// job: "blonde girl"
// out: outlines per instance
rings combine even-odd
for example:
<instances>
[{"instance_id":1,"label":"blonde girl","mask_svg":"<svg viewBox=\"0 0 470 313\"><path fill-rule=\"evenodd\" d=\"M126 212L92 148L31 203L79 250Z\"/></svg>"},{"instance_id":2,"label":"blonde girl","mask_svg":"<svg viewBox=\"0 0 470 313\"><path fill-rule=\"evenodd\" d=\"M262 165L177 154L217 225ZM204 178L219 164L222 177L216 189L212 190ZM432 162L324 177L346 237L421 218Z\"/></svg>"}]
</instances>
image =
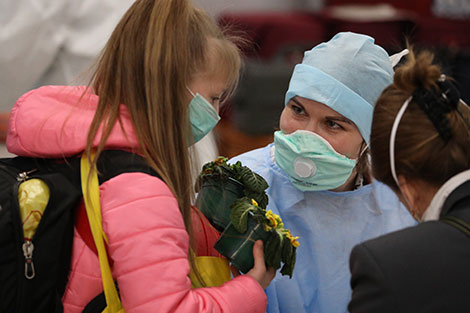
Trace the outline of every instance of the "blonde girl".
<instances>
[{"instance_id":1,"label":"blonde girl","mask_svg":"<svg viewBox=\"0 0 470 313\"><path fill-rule=\"evenodd\" d=\"M7 142L10 152L20 155L56 158L95 151L98 157L103 150L116 149L132 151L142 155L161 178L142 173L123 173L99 185L104 231L109 241L108 252L113 261L113 276L119 286L122 303L126 312L264 312L266 308L266 297L263 290L273 278L274 272L265 268L261 243L256 244L254 249L255 267L245 275L239 276L219 287L191 289L189 276L191 260L190 253L191 232L190 213L192 186L188 147L211 129L218 120L218 107L221 99L232 91L238 80L240 58L236 46L224 36L207 14L195 8L186 0L137 0L119 22L98 61L91 86L83 87L47 86L27 93L18 100L12 112ZM98 259L76 232L74 240L70 275L63 298L64 312L81 312L88 302L101 292L102 288Z\"/></svg>"}]
</instances>

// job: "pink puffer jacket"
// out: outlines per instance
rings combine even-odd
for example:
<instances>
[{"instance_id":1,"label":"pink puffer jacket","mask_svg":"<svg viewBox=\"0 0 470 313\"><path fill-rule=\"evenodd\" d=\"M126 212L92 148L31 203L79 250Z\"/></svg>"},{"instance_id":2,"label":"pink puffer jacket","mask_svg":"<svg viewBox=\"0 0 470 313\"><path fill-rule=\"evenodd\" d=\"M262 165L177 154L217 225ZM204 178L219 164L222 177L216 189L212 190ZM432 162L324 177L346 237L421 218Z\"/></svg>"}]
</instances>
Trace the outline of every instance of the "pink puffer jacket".
<instances>
[{"instance_id":1,"label":"pink puffer jacket","mask_svg":"<svg viewBox=\"0 0 470 313\"><path fill-rule=\"evenodd\" d=\"M104 230L109 240L109 253L114 261L112 272L119 285L122 302L126 312L266 312L266 296L257 281L248 276L239 276L219 287L190 289L188 250L189 240L176 199L164 182L156 177L141 173L125 173L108 180L100 186L100 192ZM81 100L85 87L46 86L27 93L18 100L11 113L7 145L10 152L24 156L55 157L70 156L81 152L85 149L87 131L92 120L98 97L87 92ZM102 291L98 259L75 231L71 271L63 300L65 312L81 312L86 304ZM135 149L138 145L126 110L123 105L121 109L126 136L119 126L115 127L108 141L107 148Z\"/></svg>"}]
</instances>

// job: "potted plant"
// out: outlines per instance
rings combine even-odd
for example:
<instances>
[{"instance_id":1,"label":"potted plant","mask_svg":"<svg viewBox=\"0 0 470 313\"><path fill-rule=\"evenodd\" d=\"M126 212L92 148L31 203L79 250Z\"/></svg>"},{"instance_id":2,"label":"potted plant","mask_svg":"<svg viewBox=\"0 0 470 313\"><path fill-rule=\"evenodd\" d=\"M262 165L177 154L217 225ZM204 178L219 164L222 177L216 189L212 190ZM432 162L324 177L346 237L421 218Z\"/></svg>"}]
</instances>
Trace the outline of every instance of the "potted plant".
<instances>
[{"instance_id":1,"label":"potted plant","mask_svg":"<svg viewBox=\"0 0 470 313\"><path fill-rule=\"evenodd\" d=\"M230 223L214 246L216 250L229 259L242 273L246 273L253 267L254 263L252 252L254 242L257 240L262 240L264 244L264 254L267 267L280 268L282 264L281 274L292 276L296 259L296 248L299 246L298 237L293 237L289 230L284 228L281 218L270 210L267 211L263 208L253 199L244 197L235 201L231 208Z\"/></svg>"},{"instance_id":2,"label":"potted plant","mask_svg":"<svg viewBox=\"0 0 470 313\"><path fill-rule=\"evenodd\" d=\"M296 250L299 244L298 237L292 236L289 230L284 228L281 218L266 208L269 200L265 192L268 186L264 179L239 162L232 164L227 164L227 158L219 157L214 161L206 164L198 178L197 187L198 193L197 206L213 225L218 229L223 231L214 248L220 253L229 259L242 273L246 273L253 267L254 263L252 252L254 242L259 239L263 241L266 265L278 269L282 266L281 274L292 276L295 264Z\"/></svg>"},{"instance_id":3,"label":"potted plant","mask_svg":"<svg viewBox=\"0 0 470 313\"><path fill-rule=\"evenodd\" d=\"M268 187L266 181L259 175L253 172L247 167L238 162L234 164L228 164L226 157L218 157L216 160L205 164L197 180L196 187L198 194L196 201L196 206L207 218L214 227L221 232L226 228L230 221L230 207L234 201L244 196L252 198L262 205L266 206L268 202L268 198L264 190Z\"/></svg>"}]
</instances>

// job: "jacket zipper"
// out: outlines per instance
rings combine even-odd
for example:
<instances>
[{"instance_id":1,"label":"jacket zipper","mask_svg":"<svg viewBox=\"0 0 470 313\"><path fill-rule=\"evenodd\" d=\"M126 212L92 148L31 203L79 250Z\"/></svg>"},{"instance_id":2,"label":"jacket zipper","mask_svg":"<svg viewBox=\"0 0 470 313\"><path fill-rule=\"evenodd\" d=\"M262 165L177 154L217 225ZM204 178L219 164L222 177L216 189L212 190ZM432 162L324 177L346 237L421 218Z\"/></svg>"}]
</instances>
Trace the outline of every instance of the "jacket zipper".
<instances>
[{"instance_id":1,"label":"jacket zipper","mask_svg":"<svg viewBox=\"0 0 470 313\"><path fill-rule=\"evenodd\" d=\"M13 187L11 191L12 199L17 199L12 201L10 209L11 209L12 219L13 224L15 232L15 236L18 241L23 240L24 242L24 232L22 227L22 223L21 216L19 209L19 203L17 200L18 196L18 192L19 186L22 181L19 174L15 174L9 171L2 168L2 173L10 176L13 180ZM16 305L17 303L17 312L26 312L29 310L26 308L27 304L23 300L22 302L24 292L26 287L23 279L21 278L22 274L18 273L19 274L18 281L18 291ZM20 255L22 248L17 251Z\"/></svg>"},{"instance_id":2,"label":"jacket zipper","mask_svg":"<svg viewBox=\"0 0 470 313\"><path fill-rule=\"evenodd\" d=\"M25 278L29 280L33 279L35 276L35 271L33 259L34 245L31 238L31 240L24 240L22 247L23 255L25 260L24 273ZM16 179L18 183L16 184L14 190L16 196L18 192L19 185L29 179L29 175L38 170L33 168L33 170L22 172L17 175ZM16 203L17 208L19 211L19 205L20 204ZM21 233L24 239L24 232Z\"/></svg>"}]
</instances>

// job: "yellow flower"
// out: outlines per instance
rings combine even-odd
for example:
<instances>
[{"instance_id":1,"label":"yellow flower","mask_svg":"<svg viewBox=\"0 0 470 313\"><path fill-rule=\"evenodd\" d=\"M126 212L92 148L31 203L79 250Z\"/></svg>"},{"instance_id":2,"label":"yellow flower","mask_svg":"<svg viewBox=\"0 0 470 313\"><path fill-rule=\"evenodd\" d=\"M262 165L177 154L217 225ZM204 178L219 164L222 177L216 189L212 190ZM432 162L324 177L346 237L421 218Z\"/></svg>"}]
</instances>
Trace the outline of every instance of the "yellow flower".
<instances>
[{"instance_id":1,"label":"yellow flower","mask_svg":"<svg viewBox=\"0 0 470 313\"><path fill-rule=\"evenodd\" d=\"M276 219L277 223L277 228L284 228L284 224L283 224L282 220L279 215L275 214L273 214L275 219Z\"/></svg>"},{"instance_id":2,"label":"yellow flower","mask_svg":"<svg viewBox=\"0 0 470 313\"><path fill-rule=\"evenodd\" d=\"M279 220L279 216L275 214L270 210L268 210L265 215L266 217L269 221L269 226L273 227L271 228L276 228L278 225Z\"/></svg>"},{"instance_id":3,"label":"yellow flower","mask_svg":"<svg viewBox=\"0 0 470 313\"><path fill-rule=\"evenodd\" d=\"M268 223L266 224L265 225L265 230L268 231L269 231L277 227L278 225L277 221L275 217L275 214L270 210L268 210L265 214L266 218L268 219Z\"/></svg>"},{"instance_id":4,"label":"yellow flower","mask_svg":"<svg viewBox=\"0 0 470 313\"><path fill-rule=\"evenodd\" d=\"M270 210L268 210L265 214L266 217L268 221L264 227L266 232L267 231L271 231L272 229L276 229L276 230L281 236L285 236L285 238L289 239L290 243L295 247L297 247L301 244L296 240L300 238L297 235L296 237L292 236L292 235L288 229L285 229L282 220L279 215L278 215L274 213Z\"/></svg>"},{"instance_id":5,"label":"yellow flower","mask_svg":"<svg viewBox=\"0 0 470 313\"><path fill-rule=\"evenodd\" d=\"M227 158L220 156L218 157L213 161L218 165L221 165L225 163L227 160Z\"/></svg>"},{"instance_id":6,"label":"yellow flower","mask_svg":"<svg viewBox=\"0 0 470 313\"><path fill-rule=\"evenodd\" d=\"M285 233L285 235L290 241L292 245L292 246L297 247L301 244L296 240L300 238L297 236L293 237L289 230L288 229Z\"/></svg>"},{"instance_id":7,"label":"yellow flower","mask_svg":"<svg viewBox=\"0 0 470 313\"><path fill-rule=\"evenodd\" d=\"M283 229L284 227L284 225L280 216L274 213L270 210L268 210L265 215L269 222L268 227L264 227L269 229L266 231L268 231L272 229Z\"/></svg>"},{"instance_id":8,"label":"yellow flower","mask_svg":"<svg viewBox=\"0 0 470 313\"><path fill-rule=\"evenodd\" d=\"M251 199L251 202L253 206L258 206L258 203L253 199Z\"/></svg>"}]
</instances>

